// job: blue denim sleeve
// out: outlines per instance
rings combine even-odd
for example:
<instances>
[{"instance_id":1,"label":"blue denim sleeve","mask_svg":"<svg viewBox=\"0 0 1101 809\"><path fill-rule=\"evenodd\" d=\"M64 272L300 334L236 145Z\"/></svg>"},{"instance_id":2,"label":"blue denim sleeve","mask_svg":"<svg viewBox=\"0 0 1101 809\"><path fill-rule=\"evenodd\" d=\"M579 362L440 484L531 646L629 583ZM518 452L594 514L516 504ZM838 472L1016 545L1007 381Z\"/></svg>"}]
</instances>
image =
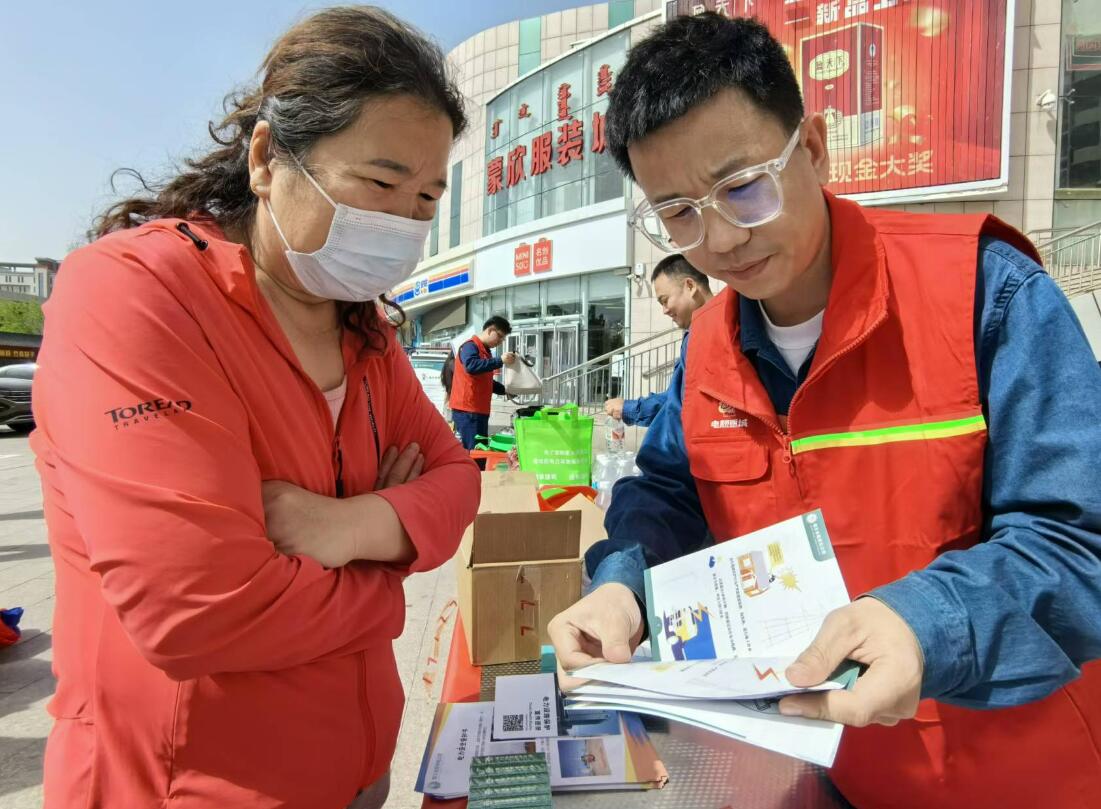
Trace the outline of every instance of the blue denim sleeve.
<instances>
[{"instance_id":1,"label":"blue denim sleeve","mask_svg":"<svg viewBox=\"0 0 1101 809\"><path fill-rule=\"evenodd\" d=\"M468 373L475 375L493 372L503 366L503 361L499 358L483 358L479 356L478 350L472 342L467 342L460 348L459 358Z\"/></svg>"},{"instance_id":2,"label":"blue denim sleeve","mask_svg":"<svg viewBox=\"0 0 1101 809\"><path fill-rule=\"evenodd\" d=\"M666 392L654 392L645 397L624 401L622 419L628 426L651 426L658 413L665 402Z\"/></svg>"},{"instance_id":3,"label":"blue denim sleeve","mask_svg":"<svg viewBox=\"0 0 1101 809\"><path fill-rule=\"evenodd\" d=\"M1041 699L1078 676L1081 663L1101 657L1101 478L1097 461L1101 458L1101 374L1080 325L1063 294L1037 264L1005 243L990 241L981 245L975 352L989 432L984 474L984 541L970 549L945 553L925 568L869 593L899 613L915 632L925 657L924 696L967 707L996 709Z\"/></svg>"},{"instance_id":4,"label":"blue denim sleeve","mask_svg":"<svg viewBox=\"0 0 1101 809\"><path fill-rule=\"evenodd\" d=\"M683 367L677 362L664 403L646 434L636 459L642 476L625 478L616 484L605 521L609 539L594 545L586 555L586 565L591 574L593 588L609 582L619 582L631 588L640 602L645 603L643 574L646 568L676 558L705 546L711 542L694 481L689 468L681 419L681 405L683 394Z\"/></svg>"}]
</instances>

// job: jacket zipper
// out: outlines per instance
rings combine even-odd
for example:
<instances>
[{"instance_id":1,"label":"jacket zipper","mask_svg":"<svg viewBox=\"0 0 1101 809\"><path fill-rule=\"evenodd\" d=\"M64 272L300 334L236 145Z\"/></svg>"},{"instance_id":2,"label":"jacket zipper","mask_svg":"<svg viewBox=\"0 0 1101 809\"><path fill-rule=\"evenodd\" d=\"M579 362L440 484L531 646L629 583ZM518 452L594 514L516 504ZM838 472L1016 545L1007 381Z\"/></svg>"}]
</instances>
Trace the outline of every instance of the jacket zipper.
<instances>
[{"instance_id":1,"label":"jacket zipper","mask_svg":"<svg viewBox=\"0 0 1101 809\"><path fill-rule=\"evenodd\" d=\"M334 457L335 479L335 490L337 498L343 498L345 490L343 475L343 458L341 440L339 434L336 434L334 438Z\"/></svg>"}]
</instances>

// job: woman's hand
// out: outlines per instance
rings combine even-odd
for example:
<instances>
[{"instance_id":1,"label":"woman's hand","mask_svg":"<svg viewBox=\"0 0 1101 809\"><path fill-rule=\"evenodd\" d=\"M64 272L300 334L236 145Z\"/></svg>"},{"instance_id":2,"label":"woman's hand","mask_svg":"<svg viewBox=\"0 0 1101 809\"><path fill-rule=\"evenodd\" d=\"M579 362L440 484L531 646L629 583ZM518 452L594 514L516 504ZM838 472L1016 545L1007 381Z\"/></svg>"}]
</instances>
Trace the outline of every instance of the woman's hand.
<instances>
[{"instance_id":1,"label":"woman's hand","mask_svg":"<svg viewBox=\"0 0 1101 809\"><path fill-rule=\"evenodd\" d=\"M340 567L357 558L360 527L354 523L354 509L349 507L350 500L326 497L283 481L268 481L261 484L268 537L279 551L288 555L303 555L314 559L327 568Z\"/></svg>"},{"instance_id":2,"label":"woman's hand","mask_svg":"<svg viewBox=\"0 0 1101 809\"><path fill-rule=\"evenodd\" d=\"M396 446L391 446L382 457L375 486L376 491L411 482L417 479L423 469L425 460L417 443L410 443L400 454Z\"/></svg>"}]
</instances>

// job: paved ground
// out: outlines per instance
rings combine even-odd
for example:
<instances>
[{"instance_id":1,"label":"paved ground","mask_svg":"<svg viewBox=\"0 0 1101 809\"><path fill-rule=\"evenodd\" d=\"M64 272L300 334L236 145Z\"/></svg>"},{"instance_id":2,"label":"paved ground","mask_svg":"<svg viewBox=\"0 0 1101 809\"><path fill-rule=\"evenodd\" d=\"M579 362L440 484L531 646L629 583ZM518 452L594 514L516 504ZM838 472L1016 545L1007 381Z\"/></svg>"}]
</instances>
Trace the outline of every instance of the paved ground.
<instances>
[{"instance_id":1,"label":"paved ground","mask_svg":"<svg viewBox=\"0 0 1101 809\"><path fill-rule=\"evenodd\" d=\"M41 805L41 760L50 723L45 707L55 685L50 670L54 593L52 565L45 536L39 485L26 439L0 428L0 607L24 606L23 639L16 646L0 651L0 807L7 809L35 809ZM438 618L455 594L455 576L450 564L439 571L412 577L406 584L407 611L406 631L396 644L397 659L407 693L404 722L393 771L393 785L388 807L407 809L420 806L420 799L412 790L425 740L439 695L439 687L454 618L441 631L436 655ZM440 657L440 662L429 664L429 657Z\"/></svg>"}]
</instances>

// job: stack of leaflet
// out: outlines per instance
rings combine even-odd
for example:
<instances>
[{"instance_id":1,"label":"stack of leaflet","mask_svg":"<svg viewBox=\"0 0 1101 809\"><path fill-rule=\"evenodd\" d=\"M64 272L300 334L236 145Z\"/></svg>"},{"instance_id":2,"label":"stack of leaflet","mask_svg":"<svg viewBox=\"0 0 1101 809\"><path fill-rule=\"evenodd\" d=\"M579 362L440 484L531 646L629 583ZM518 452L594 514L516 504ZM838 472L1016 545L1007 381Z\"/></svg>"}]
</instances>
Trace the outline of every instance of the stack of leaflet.
<instances>
[{"instance_id":1,"label":"stack of leaflet","mask_svg":"<svg viewBox=\"0 0 1101 809\"><path fill-rule=\"evenodd\" d=\"M850 602L820 510L647 570L646 581L651 660L638 659L628 664L598 664L575 671L573 676L591 681L571 691L567 705L575 709L631 711L683 722L826 767L832 765L840 741L841 725L779 714L778 697L805 690L824 691L853 687L859 670L855 664L846 665L824 683L812 689L795 688L783 673L814 637L828 612Z\"/></svg>"},{"instance_id":2,"label":"stack of leaflet","mask_svg":"<svg viewBox=\"0 0 1101 809\"><path fill-rule=\"evenodd\" d=\"M415 789L433 798L446 799L468 796L471 784L471 761L476 757L542 753L546 757L552 792L661 788L669 779L638 715L605 710L568 710L560 713L556 682L553 673L498 678L496 702L441 704L437 710Z\"/></svg>"}]
</instances>

